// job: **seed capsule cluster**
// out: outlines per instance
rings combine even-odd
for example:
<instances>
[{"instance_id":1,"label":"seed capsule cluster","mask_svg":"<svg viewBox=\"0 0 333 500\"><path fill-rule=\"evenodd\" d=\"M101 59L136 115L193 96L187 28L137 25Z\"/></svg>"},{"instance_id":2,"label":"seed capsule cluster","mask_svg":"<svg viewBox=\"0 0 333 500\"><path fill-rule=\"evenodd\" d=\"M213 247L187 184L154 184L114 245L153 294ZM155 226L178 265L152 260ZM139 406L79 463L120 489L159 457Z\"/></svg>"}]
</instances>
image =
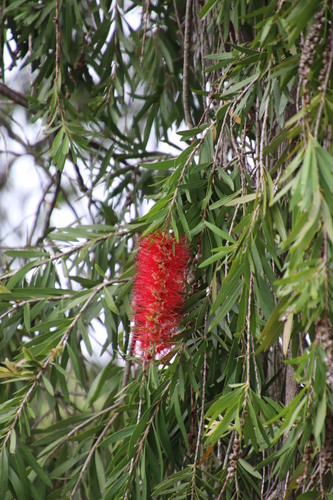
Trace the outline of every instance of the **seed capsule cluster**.
<instances>
[{"instance_id":1,"label":"seed capsule cluster","mask_svg":"<svg viewBox=\"0 0 333 500\"><path fill-rule=\"evenodd\" d=\"M316 49L319 45L323 43L324 39L325 23L327 22L325 14L325 4L322 9L315 16L315 22L312 26L310 31L302 47L302 51L299 63L298 71L300 79L302 80L303 98L303 105L307 105L310 101L309 88L309 75L314 61ZM318 79L322 82L325 78L327 63L329 56L329 49L330 45L328 42L327 48L324 52L323 62L323 66ZM331 33L327 36L330 37Z\"/></svg>"}]
</instances>

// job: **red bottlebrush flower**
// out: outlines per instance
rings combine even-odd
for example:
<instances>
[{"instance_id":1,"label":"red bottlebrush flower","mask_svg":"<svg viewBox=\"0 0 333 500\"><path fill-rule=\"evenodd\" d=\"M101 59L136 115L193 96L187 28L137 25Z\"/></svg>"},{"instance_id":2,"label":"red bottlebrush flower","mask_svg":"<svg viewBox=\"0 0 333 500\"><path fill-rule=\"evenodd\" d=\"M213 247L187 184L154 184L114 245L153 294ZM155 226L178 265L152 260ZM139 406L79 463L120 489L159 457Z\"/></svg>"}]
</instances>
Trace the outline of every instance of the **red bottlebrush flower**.
<instances>
[{"instance_id":1,"label":"red bottlebrush flower","mask_svg":"<svg viewBox=\"0 0 333 500\"><path fill-rule=\"evenodd\" d=\"M140 351L145 359L149 358L154 354L158 354L172 346L181 317L184 303L185 279L186 268L189 258L189 253L185 238L178 242L174 236L166 233L157 232L149 235L142 239L138 248L136 270L134 281L132 306L134 313L134 331L135 351Z\"/></svg>"}]
</instances>

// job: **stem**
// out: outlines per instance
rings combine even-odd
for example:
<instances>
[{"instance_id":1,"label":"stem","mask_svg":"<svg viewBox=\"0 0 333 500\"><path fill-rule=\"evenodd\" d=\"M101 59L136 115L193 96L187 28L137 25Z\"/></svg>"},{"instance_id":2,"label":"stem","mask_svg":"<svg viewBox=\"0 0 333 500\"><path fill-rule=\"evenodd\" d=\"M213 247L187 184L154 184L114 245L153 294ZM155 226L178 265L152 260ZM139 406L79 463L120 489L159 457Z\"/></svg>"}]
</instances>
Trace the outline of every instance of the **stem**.
<instances>
[{"instance_id":1,"label":"stem","mask_svg":"<svg viewBox=\"0 0 333 500\"><path fill-rule=\"evenodd\" d=\"M188 127L191 128L193 127L193 123L190 110L189 99L189 79L191 44L191 31L192 9L192 0L187 0L186 5L185 22L184 45L184 51L183 74L183 104L185 117Z\"/></svg>"},{"instance_id":2,"label":"stem","mask_svg":"<svg viewBox=\"0 0 333 500\"><path fill-rule=\"evenodd\" d=\"M204 355L204 359L202 373L202 399L201 408L200 419L198 427L198 434L196 444L195 455L194 460L192 477L191 494L191 500L195 500L195 477L198 459L200 445L203 426L204 416L205 399L205 395L207 375L207 351L205 348Z\"/></svg>"},{"instance_id":3,"label":"stem","mask_svg":"<svg viewBox=\"0 0 333 500\"><path fill-rule=\"evenodd\" d=\"M148 0L147 3L145 15L144 28L143 38L142 43L141 53L140 60L140 67L142 67L143 62L144 50L146 37L147 27L148 16L149 12L150 0Z\"/></svg>"},{"instance_id":4,"label":"stem","mask_svg":"<svg viewBox=\"0 0 333 500\"><path fill-rule=\"evenodd\" d=\"M324 103L328 85L329 78L331 70L333 58L333 38L332 33L330 33L329 40L329 47L326 49L329 50L329 57L324 80L322 84L321 98L317 114L314 132L314 138L317 139L320 121L322 111Z\"/></svg>"}]
</instances>

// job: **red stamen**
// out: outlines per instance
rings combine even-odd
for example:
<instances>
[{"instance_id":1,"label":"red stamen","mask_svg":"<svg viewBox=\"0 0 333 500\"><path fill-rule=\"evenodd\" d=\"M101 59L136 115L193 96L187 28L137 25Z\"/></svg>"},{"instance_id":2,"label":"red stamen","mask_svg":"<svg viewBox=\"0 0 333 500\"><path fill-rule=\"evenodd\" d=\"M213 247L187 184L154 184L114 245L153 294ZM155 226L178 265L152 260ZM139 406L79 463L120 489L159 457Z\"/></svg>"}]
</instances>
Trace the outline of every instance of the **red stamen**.
<instances>
[{"instance_id":1,"label":"red stamen","mask_svg":"<svg viewBox=\"0 0 333 500\"><path fill-rule=\"evenodd\" d=\"M134 330L135 352L141 352L144 359L152 357L152 355L161 353L164 349L169 349L173 345L182 314L184 299L186 269L189 258L189 253L185 237L178 242L173 235L155 232L142 239L138 247L136 271L134 281L132 305L134 312Z\"/></svg>"}]
</instances>

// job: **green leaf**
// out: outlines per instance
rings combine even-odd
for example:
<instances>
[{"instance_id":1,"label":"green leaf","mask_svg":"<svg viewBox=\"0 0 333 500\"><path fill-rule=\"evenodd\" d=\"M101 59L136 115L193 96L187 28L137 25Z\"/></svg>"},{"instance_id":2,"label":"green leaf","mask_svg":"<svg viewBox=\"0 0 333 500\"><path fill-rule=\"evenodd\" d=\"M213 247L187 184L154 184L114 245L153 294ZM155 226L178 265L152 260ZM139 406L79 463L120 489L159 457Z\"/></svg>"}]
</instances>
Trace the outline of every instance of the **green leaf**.
<instances>
[{"instance_id":1,"label":"green leaf","mask_svg":"<svg viewBox=\"0 0 333 500\"><path fill-rule=\"evenodd\" d=\"M214 444L226 434L231 432L231 423L237 418L239 402L238 401L233 404L228 406L228 408L223 416L220 421L210 421L206 432L207 438L207 443Z\"/></svg>"},{"instance_id":2,"label":"green leaf","mask_svg":"<svg viewBox=\"0 0 333 500\"><path fill-rule=\"evenodd\" d=\"M278 338L282 331L283 323L281 317L285 310L286 309L289 297L283 297L279 302L272 313L272 314L266 325L257 340L259 343L262 339L262 342L255 352L258 354L264 350L266 350L277 341Z\"/></svg>"},{"instance_id":3,"label":"green leaf","mask_svg":"<svg viewBox=\"0 0 333 500\"><path fill-rule=\"evenodd\" d=\"M285 322L284 326L282 339L283 353L287 357L287 353L291 336L292 332L293 322L293 317L294 315L292 311L288 316Z\"/></svg>"},{"instance_id":4,"label":"green leaf","mask_svg":"<svg viewBox=\"0 0 333 500\"><path fill-rule=\"evenodd\" d=\"M115 432L102 441L101 446L101 447L105 446L109 446L110 444L115 443L119 441L122 441L131 436L135 427L135 425L128 425L127 427L116 432Z\"/></svg>"},{"instance_id":5,"label":"green leaf","mask_svg":"<svg viewBox=\"0 0 333 500\"><path fill-rule=\"evenodd\" d=\"M280 209L277 205L274 205L271 210L272 216L277 229L283 243L287 238L287 235L285 226L283 220Z\"/></svg>"},{"instance_id":6,"label":"green leaf","mask_svg":"<svg viewBox=\"0 0 333 500\"><path fill-rule=\"evenodd\" d=\"M241 275L243 271L243 264L240 259L235 259L225 279L222 284L221 289L219 292L215 301L212 305L210 314L213 314L222 303L229 297L236 298L241 288L239 285L242 284L239 280ZM235 290L239 290L237 294L235 294Z\"/></svg>"},{"instance_id":7,"label":"green leaf","mask_svg":"<svg viewBox=\"0 0 333 500\"><path fill-rule=\"evenodd\" d=\"M285 183L286 180L290 177L291 177L294 172L298 167L300 164L302 160L303 155L303 151L300 151L295 157L287 167L282 175L280 180L280 184Z\"/></svg>"},{"instance_id":8,"label":"green leaf","mask_svg":"<svg viewBox=\"0 0 333 500\"><path fill-rule=\"evenodd\" d=\"M209 331L216 327L225 317L230 310L237 304L239 295L240 295L244 284L242 280L232 286L232 290L227 294L226 290L222 287L212 307L216 313L209 327ZM217 304L222 304L219 308ZM228 284L228 291L229 289L229 282Z\"/></svg>"},{"instance_id":9,"label":"green leaf","mask_svg":"<svg viewBox=\"0 0 333 500\"><path fill-rule=\"evenodd\" d=\"M224 205L229 207L250 202L256 199L258 194L254 193L253 194L249 194L241 196L242 197L235 198L231 200L224 204Z\"/></svg>"},{"instance_id":10,"label":"green leaf","mask_svg":"<svg viewBox=\"0 0 333 500\"><path fill-rule=\"evenodd\" d=\"M158 436L160 440L162 446L169 459L173 462L175 461L173 450L170 441L169 433L168 433L166 421L163 409L161 408L160 407L156 420L156 425L158 433Z\"/></svg>"},{"instance_id":11,"label":"green leaf","mask_svg":"<svg viewBox=\"0 0 333 500\"><path fill-rule=\"evenodd\" d=\"M64 128L61 127L56 135L56 136L53 142L52 146L50 150L50 155L51 157L55 157L55 156L60 149L61 147L64 135Z\"/></svg>"},{"instance_id":12,"label":"green leaf","mask_svg":"<svg viewBox=\"0 0 333 500\"><path fill-rule=\"evenodd\" d=\"M0 453L0 490L4 495L6 491L7 493L8 481L8 458L7 451L6 447L3 447Z\"/></svg>"},{"instance_id":13,"label":"green leaf","mask_svg":"<svg viewBox=\"0 0 333 500\"><path fill-rule=\"evenodd\" d=\"M316 415L314 421L314 436L317 440L321 433L324 426L326 416L327 406L326 396L326 392L324 392L319 402Z\"/></svg>"},{"instance_id":14,"label":"green leaf","mask_svg":"<svg viewBox=\"0 0 333 500\"><path fill-rule=\"evenodd\" d=\"M236 243L234 239L227 233L223 230L214 225L207 221L204 221L204 224L216 234L223 239L228 241L232 243Z\"/></svg>"},{"instance_id":15,"label":"green leaf","mask_svg":"<svg viewBox=\"0 0 333 500\"><path fill-rule=\"evenodd\" d=\"M173 159L166 159L168 160L163 160L152 163L141 163L141 167L151 170L167 171L175 168L175 160Z\"/></svg>"},{"instance_id":16,"label":"green leaf","mask_svg":"<svg viewBox=\"0 0 333 500\"><path fill-rule=\"evenodd\" d=\"M119 315L119 312L115 304L111 293L109 289L109 287L105 287L104 290L104 295L108 306L112 312L118 315Z\"/></svg>"},{"instance_id":17,"label":"green leaf","mask_svg":"<svg viewBox=\"0 0 333 500\"><path fill-rule=\"evenodd\" d=\"M239 403L239 402L243 396L244 392L244 385L241 386L228 393L221 396L218 400L213 403L206 413L205 417L207 418L210 417L214 421L217 417L217 416L221 414L229 407Z\"/></svg>"},{"instance_id":18,"label":"green leaf","mask_svg":"<svg viewBox=\"0 0 333 500\"><path fill-rule=\"evenodd\" d=\"M249 463L243 459L239 457L238 460L238 462L241 466L245 470L250 474L258 479L262 480L262 477L260 473L256 471L254 467Z\"/></svg>"},{"instance_id":19,"label":"green leaf","mask_svg":"<svg viewBox=\"0 0 333 500\"><path fill-rule=\"evenodd\" d=\"M7 289L11 290L19 284L20 282L35 265L35 261L33 261L27 263L10 278L6 285Z\"/></svg>"},{"instance_id":20,"label":"green leaf","mask_svg":"<svg viewBox=\"0 0 333 500\"><path fill-rule=\"evenodd\" d=\"M222 249L220 250L214 255L210 257L204 261L199 265L199 269L207 266L221 259L235 250L234 246L230 246L228 247L218 247ZM213 249L216 250L218 249Z\"/></svg>"},{"instance_id":21,"label":"green leaf","mask_svg":"<svg viewBox=\"0 0 333 500\"><path fill-rule=\"evenodd\" d=\"M54 390L52 385L48 379L43 375L42 378L44 385L48 393L52 396L54 396Z\"/></svg>"},{"instance_id":22,"label":"green leaf","mask_svg":"<svg viewBox=\"0 0 333 500\"><path fill-rule=\"evenodd\" d=\"M24 307L24 325L27 331L29 331L31 326L30 317L30 305L28 302Z\"/></svg>"},{"instance_id":23,"label":"green leaf","mask_svg":"<svg viewBox=\"0 0 333 500\"><path fill-rule=\"evenodd\" d=\"M189 139L199 134L204 131L207 127L209 125L205 124L203 124L199 127L195 127L189 130L177 131L177 134L186 139Z\"/></svg>"},{"instance_id":24,"label":"green leaf","mask_svg":"<svg viewBox=\"0 0 333 500\"><path fill-rule=\"evenodd\" d=\"M298 497L298 500L321 500L322 496L321 496L320 492L313 490L300 494ZM329 500L331 500L330 498Z\"/></svg>"},{"instance_id":25,"label":"green leaf","mask_svg":"<svg viewBox=\"0 0 333 500\"><path fill-rule=\"evenodd\" d=\"M323 179L327 185L332 196L333 194L333 157L323 148L317 143L315 143L315 151L319 169L321 175Z\"/></svg>"},{"instance_id":26,"label":"green leaf","mask_svg":"<svg viewBox=\"0 0 333 500\"><path fill-rule=\"evenodd\" d=\"M209 207L210 210L214 210L223 206L227 205L227 204L235 199L241 191L240 188L239 190L232 194L228 196L223 197L222 199L215 202Z\"/></svg>"},{"instance_id":27,"label":"green leaf","mask_svg":"<svg viewBox=\"0 0 333 500\"><path fill-rule=\"evenodd\" d=\"M15 429L12 429L11 433L10 440L9 450L11 454L15 454L16 452L16 444L17 440L16 437L16 433Z\"/></svg>"},{"instance_id":28,"label":"green leaf","mask_svg":"<svg viewBox=\"0 0 333 500\"><path fill-rule=\"evenodd\" d=\"M322 200L322 215L325 229L329 238L331 241L332 244L333 242L333 222L332 215L330 211L328 206L324 200Z\"/></svg>"},{"instance_id":29,"label":"green leaf","mask_svg":"<svg viewBox=\"0 0 333 500\"><path fill-rule=\"evenodd\" d=\"M105 488L106 480L105 482L104 466L100 455L99 450L96 450L94 455L95 459L95 463L97 478L98 483L100 492L103 493L103 492Z\"/></svg>"},{"instance_id":30,"label":"green leaf","mask_svg":"<svg viewBox=\"0 0 333 500\"><path fill-rule=\"evenodd\" d=\"M201 9L199 13L200 19L203 19L213 8L218 2L218 0L208 0L204 6Z\"/></svg>"},{"instance_id":31,"label":"green leaf","mask_svg":"<svg viewBox=\"0 0 333 500\"><path fill-rule=\"evenodd\" d=\"M177 421L181 431L185 444L186 448L189 449L189 444L186 429L185 430L183 415L182 415L179 403L177 390L176 392L175 390L174 393L172 397L172 401Z\"/></svg>"},{"instance_id":32,"label":"green leaf","mask_svg":"<svg viewBox=\"0 0 333 500\"><path fill-rule=\"evenodd\" d=\"M167 479L161 483L155 488L153 492L154 496L158 497L168 492L170 487L174 487L174 491L178 491L178 487L182 487L182 486L186 481L190 481L192 476L192 467L187 467L173 474Z\"/></svg>"},{"instance_id":33,"label":"green leaf","mask_svg":"<svg viewBox=\"0 0 333 500\"><path fill-rule=\"evenodd\" d=\"M38 258L43 257L47 258L50 256L47 252L43 250L43 251L32 248L33 249L17 250L7 250L4 252L7 256L20 258L23 259Z\"/></svg>"},{"instance_id":34,"label":"green leaf","mask_svg":"<svg viewBox=\"0 0 333 500\"><path fill-rule=\"evenodd\" d=\"M27 462L36 473L37 475L47 486L52 487L52 483L48 475L43 469L35 458L32 454L28 447L27 447L20 441L19 440L18 445L20 450L24 456Z\"/></svg>"},{"instance_id":35,"label":"green leaf","mask_svg":"<svg viewBox=\"0 0 333 500\"><path fill-rule=\"evenodd\" d=\"M150 418L152 411L152 407L150 407L144 412L136 426L133 432L127 448L127 452L128 458L130 458L135 454L136 450L136 446L139 441L141 441L143 434L147 427L147 424Z\"/></svg>"},{"instance_id":36,"label":"green leaf","mask_svg":"<svg viewBox=\"0 0 333 500\"><path fill-rule=\"evenodd\" d=\"M249 84L255 84L256 81L260 74L260 72L258 72L253 75L229 86L226 92L225 90L222 94L222 98L224 99L227 97L234 96L232 95L238 92L238 91Z\"/></svg>"}]
</instances>

